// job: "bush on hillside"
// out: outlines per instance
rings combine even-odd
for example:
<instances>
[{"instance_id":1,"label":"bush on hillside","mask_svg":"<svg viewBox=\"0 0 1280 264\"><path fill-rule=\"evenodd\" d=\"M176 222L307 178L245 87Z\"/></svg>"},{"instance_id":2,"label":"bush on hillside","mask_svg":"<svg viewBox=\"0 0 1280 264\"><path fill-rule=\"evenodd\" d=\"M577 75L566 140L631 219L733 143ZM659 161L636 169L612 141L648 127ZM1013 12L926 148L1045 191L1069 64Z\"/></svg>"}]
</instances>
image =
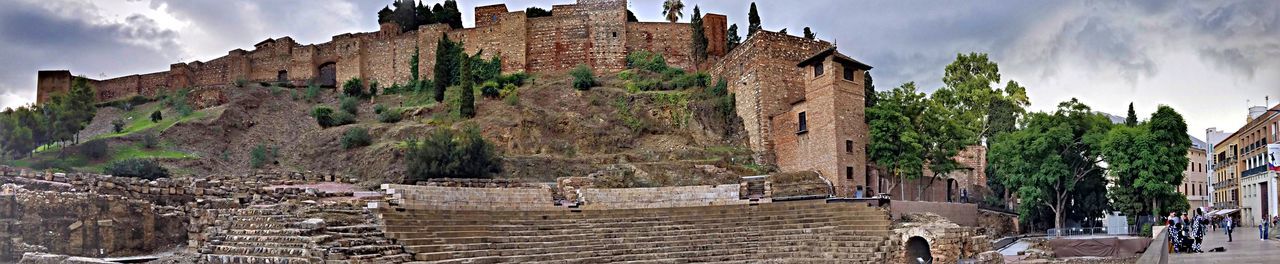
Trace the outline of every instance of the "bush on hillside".
<instances>
[{"instance_id":1,"label":"bush on hillside","mask_svg":"<svg viewBox=\"0 0 1280 264\"><path fill-rule=\"evenodd\" d=\"M348 149L367 146L371 144L371 140L367 129L358 127L352 127L345 131L340 141L341 145L343 149Z\"/></svg>"},{"instance_id":2,"label":"bush on hillside","mask_svg":"<svg viewBox=\"0 0 1280 264\"><path fill-rule=\"evenodd\" d=\"M156 110L150 114L150 120L153 122L157 122L163 120L163 116L160 110Z\"/></svg>"},{"instance_id":3,"label":"bush on hillside","mask_svg":"<svg viewBox=\"0 0 1280 264\"><path fill-rule=\"evenodd\" d=\"M79 147L79 151L80 155L88 159L93 160L98 160L102 159L106 157L108 153L108 143L104 140L94 140L83 143Z\"/></svg>"},{"instance_id":4,"label":"bush on hillside","mask_svg":"<svg viewBox=\"0 0 1280 264\"><path fill-rule=\"evenodd\" d=\"M642 50L630 53L626 57L626 64L628 69L640 69L652 72L659 73L663 72L668 69L668 66L663 55L648 51Z\"/></svg>"},{"instance_id":5,"label":"bush on hillside","mask_svg":"<svg viewBox=\"0 0 1280 264\"><path fill-rule=\"evenodd\" d=\"M312 83L307 86L304 97L305 97L306 101L311 102L316 102L321 91L321 87L318 84Z\"/></svg>"},{"instance_id":6,"label":"bush on hillside","mask_svg":"<svg viewBox=\"0 0 1280 264\"><path fill-rule=\"evenodd\" d=\"M517 72L510 74L502 75L498 78L497 82L503 86L509 84L519 86L523 86L530 77L527 73L521 72Z\"/></svg>"},{"instance_id":7,"label":"bush on hillside","mask_svg":"<svg viewBox=\"0 0 1280 264\"><path fill-rule=\"evenodd\" d=\"M267 165L276 163L276 159L278 155L276 148L269 148L265 145L259 144L252 149L250 153L250 167L254 169L262 168Z\"/></svg>"},{"instance_id":8,"label":"bush on hillside","mask_svg":"<svg viewBox=\"0 0 1280 264\"><path fill-rule=\"evenodd\" d=\"M355 115L358 113L358 109L359 103L356 98L350 97L345 97L340 100L340 109L345 112Z\"/></svg>"},{"instance_id":9,"label":"bush on hillside","mask_svg":"<svg viewBox=\"0 0 1280 264\"><path fill-rule=\"evenodd\" d=\"M352 78L344 82L343 86L343 94L348 97L362 97L364 93L363 88L363 81L359 78Z\"/></svg>"},{"instance_id":10,"label":"bush on hillside","mask_svg":"<svg viewBox=\"0 0 1280 264\"><path fill-rule=\"evenodd\" d=\"M438 128L429 134L427 138L422 140L412 139L408 141L405 162L407 179L411 181L423 181L434 178L487 178L501 171L501 159L496 153L493 146L482 137L477 129L470 128L461 133L445 128Z\"/></svg>"},{"instance_id":11,"label":"bush on hillside","mask_svg":"<svg viewBox=\"0 0 1280 264\"><path fill-rule=\"evenodd\" d=\"M126 123L124 120L120 119L116 119L111 122L113 132L116 133L121 133L124 129Z\"/></svg>"},{"instance_id":12,"label":"bush on hillside","mask_svg":"<svg viewBox=\"0 0 1280 264\"><path fill-rule=\"evenodd\" d=\"M333 127L335 123L332 116L334 112L331 108L324 106L318 106L312 110L311 115L316 119L318 124L323 128Z\"/></svg>"},{"instance_id":13,"label":"bush on hillside","mask_svg":"<svg viewBox=\"0 0 1280 264\"><path fill-rule=\"evenodd\" d=\"M110 163L104 170L104 173L115 176L139 178L149 180L153 180L161 178L169 178L170 172L153 160L147 159L126 159Z\"/></svg>"},{"instance_id":14,"label":"bush on hillside","mask_svg":"<svg viewBox=\"0 0 1280 264\"><path fill-rule=\"evenodd\" d=\"M575 89L582 90L588 90L596 85L596 82L593 70L585 64L581 64L571 71L570 74L573 78L573 85Z\"/></svg>"},{"instance_id":15,"label":"bush on hillside","mask_svg":"<svg viewBox=\"0 0 1280 264\"><path fill-rule=\"evenodd\" d=\"M384 123L395 123L400 121L402 117L402 113L401 110L395 109L387 109L377 114L378 121Z\"/></svg>"},{"instance_id":16,"label":"bush on hillside","mask_svg":"<svg viewBox=\"0 0 1280 264\"><path fill-rule=\"evenodd\" d=\"M141 141L142 147L149 149L153 149L155 148L159 145L159 141L157 136L153 133L145 133L143 136L142 143Z\"/></svg>"},{"instance_id":17,"label":"bush on hillside","mask_svg":"<svg viewBox=\"0 0 1280 264\"><path fill-rule=\"evenodd\" d=\"M482 95L487 98L497 98L500 94L500 87L498 82L494 81L486 81L480 88Z\"/></svg>"}]
</instances>

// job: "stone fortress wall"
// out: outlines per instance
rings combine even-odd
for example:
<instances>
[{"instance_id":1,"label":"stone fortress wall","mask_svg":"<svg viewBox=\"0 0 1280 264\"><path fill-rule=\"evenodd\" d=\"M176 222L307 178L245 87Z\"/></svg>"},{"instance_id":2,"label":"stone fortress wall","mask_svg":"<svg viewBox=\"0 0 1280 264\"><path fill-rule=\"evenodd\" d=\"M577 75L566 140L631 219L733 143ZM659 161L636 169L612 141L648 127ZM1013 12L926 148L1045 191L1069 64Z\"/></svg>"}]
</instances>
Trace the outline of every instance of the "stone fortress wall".
<instances>
[{"instance_id":1,"label":"stone fortress wall","mask_svg":"<svg viewBox=\"0 0 1280 264\"><path fill-rule=\"evenodd\" d=\"M305 85L312 82L340 85L342 81L356 77L386 85L407 83L411 77L409 62L415 53L419 56L419 77L425 79L432 77L436 44L446 34L452 41L462 41L467 54L482 52L483 57L497 56L502 59L502 72L551 72L567 70L583 63L606 72L625 69L625 56L632 51L648 50L664 54L673 66L688 69L696 68L691 58L691 29L688 23L646 22L627 22L627 0L578 0L575 4L553 5L551 17L527 18L524 11L509 12L503 4L476 7L475 27L454 29L444 24L424 25L413 31L400 33L398 25L386 24L377 32L349 33L333 36L330 42L302 45L287 37L268 39L255 44L252 50L233 49L225 56L210 60L171 64L168 71L132 75L89 82L96 88L98 101L118 100L136 95L149 96L184 88L226 85L238 82L285 82L295 85ZM37 77L38 103L45 103L52 95L69 92L72 76L68 71L40 71ZM723 15L707 14L704 27L711 42L710 56L722 56L727 22ZM332 69L332 77L323 73Z\"/></svg>"}]
</instances>

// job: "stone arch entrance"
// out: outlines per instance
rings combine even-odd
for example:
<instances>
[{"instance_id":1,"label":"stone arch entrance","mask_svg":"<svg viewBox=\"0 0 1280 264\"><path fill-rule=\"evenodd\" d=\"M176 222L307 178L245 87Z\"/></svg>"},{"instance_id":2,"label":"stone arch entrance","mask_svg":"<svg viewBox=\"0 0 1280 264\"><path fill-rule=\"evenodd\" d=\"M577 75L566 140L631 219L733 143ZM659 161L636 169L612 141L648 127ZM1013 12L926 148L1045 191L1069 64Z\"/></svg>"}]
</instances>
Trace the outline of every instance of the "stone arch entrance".
<instances>
[{"instance_id":1,"label":"stone arch entrance","mask_svg":"<svg viewBox=\"0 0 1280 264\"><path fill-rule=\"evenodd\" d=\"M317 85L324 87L337 87L336 70L336 63L332 62L328 62L320 65L317 70L316 80L315 81Z\"/></svg>"},{"instance_id":2,"label":"stone arch entrance","mask_svg":"<svg viewBox=\"0 0 1280 264\"><path fill-rule=\"evenodd\" d=\"M955 202L956 193L955 195L956 182L955 179L947 179L946 184L946 198L947 202Z\"/></svg>"},{"instance_id":3,"label":"stone arch entrance","mask_svg":"<svg viewBox=\"0 0 1280 264\"><path fill-rule=\"evenodd\" d=\"M908 239L906 243L906 263L919 264L928 264L932 263L933 258L932 258L928 241L919 236L913 236Z\"/></svg>"},{"instance_id":4,"label":"stone arch entrance","mask_svg":"<svg viewBox=\"0 0 1280 264\"><path fill-rule=\"evenodd\" d=\"M277 77L276 81L279 83L287 83L289 80L288 70L281 70L277 72Z\"/></svg>"}]
</instances>

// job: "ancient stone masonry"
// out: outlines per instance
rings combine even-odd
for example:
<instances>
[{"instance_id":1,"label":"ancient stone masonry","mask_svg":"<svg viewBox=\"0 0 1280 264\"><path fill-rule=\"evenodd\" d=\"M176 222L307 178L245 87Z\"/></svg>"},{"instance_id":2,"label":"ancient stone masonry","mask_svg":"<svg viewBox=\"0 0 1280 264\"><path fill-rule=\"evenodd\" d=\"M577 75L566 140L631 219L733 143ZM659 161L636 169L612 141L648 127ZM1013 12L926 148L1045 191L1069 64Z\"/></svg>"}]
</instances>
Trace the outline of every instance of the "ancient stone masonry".
<instances>
[{"instance_id":1,"label":"ancient stone masonry","mask_svg":"<svg viewBox=\"0 0 1280 264\"><path fill-rule=\"evenodd\" d=\"M401 33L394 24L383 25L379 32L350 33L333 36L330 42L304 45L297 43L290 37L267 39L255 44L253 50L232 50L225 56L206 61L172 64L168 71L91 81L97 91L98 101L118 100L135 95L151 96L178 89L230 84L241 80L249 82L283 82L299 85L314 83L332 86L351 78L360 78L385 85L406 83L411 77L409 63L416 50L419 60L419 75L429 79L433 70L436 43L444 35L455 41L463 41L466 53L473 54L483 51L482 57L500 56L503 73L564 71L583 63L602 71L617 71L625 68L625 57L630 51L651 49L665 54L674 66L690 69L696 67L690 61L692 31L688 23L640 23L627 21L627 2L623 0L578 0L575 4L553 5L551 17L527 18L523 10L511 12L502 4L476 7L475 28L452 29L446 24L422 25L417 30ZM51 95L69 92L72 75L69 71L39 71L37 90L40 102L46 102ZM709 14L704 26L713 45L722 46L726 21L722 15ZM712 48L712 55L719 56L724 50Z\"/></svg>"},{"instance_id":2,"label":"ancient stone masonry","mask_svg":"<svg viewBox=\"0 0 1280 264\"><path fill-rule=\"evenodd\" d=\"M98 257L149 253L153 250L179 244L186 240L186 216L180 207L160 206L144 201L134 200L119 196L77 192L31 191L12 184L6 184L0 198L0 261L13 261L21 257L24 252L35 251Z\"/></svg>"}]
</instances>

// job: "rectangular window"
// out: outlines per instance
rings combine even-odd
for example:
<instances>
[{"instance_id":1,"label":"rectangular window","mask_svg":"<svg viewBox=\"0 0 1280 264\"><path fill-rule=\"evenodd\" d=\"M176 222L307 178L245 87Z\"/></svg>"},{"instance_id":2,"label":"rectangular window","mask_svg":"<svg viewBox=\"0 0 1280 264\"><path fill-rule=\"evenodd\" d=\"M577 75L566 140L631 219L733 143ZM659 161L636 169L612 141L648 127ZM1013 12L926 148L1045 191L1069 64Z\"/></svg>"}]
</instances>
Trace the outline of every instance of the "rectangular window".
<instances>
[{"instance_id":1,"label":"rectangular window","mask_svg":"<svg viewBox=\"0 0 1280 264\"><path fill-rule=\"evenodd\" d=\"M807 126L806 113L801 111L798 115L798 127L797 134L803 133L807 132Z\"/></svg>"},{"instance_id":2,"label":"rectangular window","mask_svg":"<svg viewBox=\"0 0 1280 264\"><path fill-rule=\"evenodd\" d=\"M814 76L820 76L823 74L824 70L824 66L822 62L821 61L819 62L814 64Z\"/></svg>"},{"instance_id":3,"label":"rectangular window","mask_svg":"<svg viewBox=\"0 0 1280 264\"><path fill-rule=\"evenodd\" d=\"M851 153L853 152L853 141L851 140L846 140L845 143L846 152Z\"/></svg>"},{"instance_id":4,"label":"rectangular window","mask_svg":"<svg viewBox=\"0 0 1280 264\"><path fill-rule=\"evenodd\" d=\"M852 67L848 67L846 64L843 70L843 77L845 80L854 81L855 76L854 75L855 71Z\"/></svg>"},{"instance_id":5,"label":"rectangular window","mask_svg":"<svg viewBox=\"0 0 1280 264\"><path fill-rule=\"evenodd\" d=\"M853 167L846 167L846 179L853 179Z\"/></svg>"}]
</instances>

